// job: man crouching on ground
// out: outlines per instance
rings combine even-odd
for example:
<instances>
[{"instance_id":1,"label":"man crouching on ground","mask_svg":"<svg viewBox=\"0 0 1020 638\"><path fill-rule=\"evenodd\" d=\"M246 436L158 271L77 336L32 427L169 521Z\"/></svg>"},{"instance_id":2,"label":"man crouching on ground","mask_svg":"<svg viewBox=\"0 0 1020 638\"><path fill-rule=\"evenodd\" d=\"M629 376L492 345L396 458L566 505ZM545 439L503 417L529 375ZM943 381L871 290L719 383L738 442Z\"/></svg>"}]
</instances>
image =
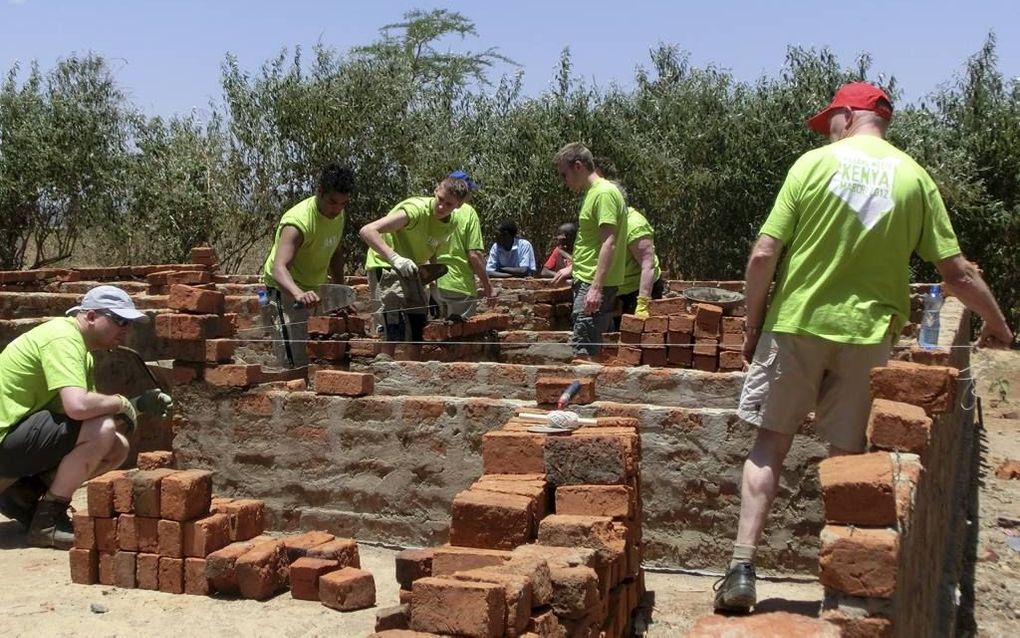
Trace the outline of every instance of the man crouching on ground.
<instances>
[{"instance_id":1,"label":"man crouching on ground","mask_svg":"<svg viewBox=\"0 0 1020 638\"><path fill-rule=\"evenodd\" d=\"M0 512L28 526L27 544L38 547L71 548L74 532L67 511L72 495L86 480L122 465L129 451L128 437L136 425L138 411L163 417L173 404L169 396L153 389L131 400L121 395L106 395L95 392L93 351L112 349L122 342L131 323L147 317L136 309L128 294L117 287L104 285L91 289L78 306L18 337L0 353ZM55 476L42 498L36 502L38 492L18 479L34 479L55 469Z\"/></svg>"}]
</instances>

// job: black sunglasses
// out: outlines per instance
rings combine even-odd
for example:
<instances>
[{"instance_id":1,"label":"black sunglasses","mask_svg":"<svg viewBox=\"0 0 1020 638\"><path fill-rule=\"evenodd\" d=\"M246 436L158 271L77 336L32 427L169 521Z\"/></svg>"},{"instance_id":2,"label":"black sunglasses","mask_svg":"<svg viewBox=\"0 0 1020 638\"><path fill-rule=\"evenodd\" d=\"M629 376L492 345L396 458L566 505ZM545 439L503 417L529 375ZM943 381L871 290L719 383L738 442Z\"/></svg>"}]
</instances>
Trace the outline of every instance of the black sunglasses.
<instances>
[{"instance_id":1,"label":"black sunglasses","mask_svg":"<svg viewBox=\"0 0 1020 638\"><path fill-rule=\"evenodd\" d=\"M132 321L119 316L114 313L106 311L99 313L103 315L118 326L122 328L128 326Z\"/></svg>"}]
</instances>

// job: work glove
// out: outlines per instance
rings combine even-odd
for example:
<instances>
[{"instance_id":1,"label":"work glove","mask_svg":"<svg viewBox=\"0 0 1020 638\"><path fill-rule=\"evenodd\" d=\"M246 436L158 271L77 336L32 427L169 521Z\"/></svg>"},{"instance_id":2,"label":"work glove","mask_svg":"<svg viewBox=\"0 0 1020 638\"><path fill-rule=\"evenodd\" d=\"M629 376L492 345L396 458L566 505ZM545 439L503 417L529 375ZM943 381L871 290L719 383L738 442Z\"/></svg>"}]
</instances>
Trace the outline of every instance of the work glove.
<instances>
[{"instance_id":1,"label":"work glove","mask_svg":"<svg viewBox=\"0 0 1020 638\"><path fill-rule=\"evenodd\" d=\"M120 400L121 404L120 408L116 415L119 417L126 427L128 435L132 433L137 425L138 416L137 411L133 403L126 397L122 395L117 395Z\"/></svg>"},{"instance_id":2,"label":"work glove","mask_svg":"<svg viewBox=\"0 0 1020 638\"><path fill-rule=\"evenodd\" d=\"M168 416L173 406L173 400L171 396L158 389L151 389L144 392L131 400L136 412L155 417L164 418Z\"/></svg>"},{"instance_id":3,"label":"work glove","mask_svg":"<svg viewBox=\"0 0 1020 638\"><path fill-rule=\"evenodd\" d=\"M398 254L394 254L393 258L389 262L400 275L407 278L411 277L418 271L418 267L413 261Z\"/></svg>"},{"instance_id":4,"label":"work glove","mask_svg":"<svg viewBox=\"0 0 1020 638\"><path fill-rule=\"evenodd\" d=\"M649 317L649 313L650 297L638 296L636 303L636 308L634 314L637 317L644 319Z\"/></svg>"}]
</instances>

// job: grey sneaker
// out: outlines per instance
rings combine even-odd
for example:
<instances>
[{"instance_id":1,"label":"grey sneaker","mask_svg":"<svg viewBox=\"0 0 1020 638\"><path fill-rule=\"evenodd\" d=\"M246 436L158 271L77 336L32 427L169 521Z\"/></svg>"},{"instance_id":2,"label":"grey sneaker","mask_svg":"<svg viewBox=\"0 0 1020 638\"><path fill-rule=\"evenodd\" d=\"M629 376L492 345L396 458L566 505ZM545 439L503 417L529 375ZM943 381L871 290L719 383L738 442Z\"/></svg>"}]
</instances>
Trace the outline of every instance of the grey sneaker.
<instances>
[{"instance_id":1,"label":"grey sneaker","mask_svg":"<svg viewBox=\"0 0 1020 638\"><path fill-rule=\"evenodd\" d=\"M742 562L729 569L725 575L716 582L713 588L716 592L714 600L714 609L718 611L736 613L748 613L756 603L755 572L753 564L749 562Z\"/></svg>"},{"instance_id":2,"label":"grey sneaker","mask_svg":"<svg viewBox=\"0 0 1020 638\"><path fill-rule=\"evenodd\" d=\"M28 530L27 541L29 546L62 549L70 549L73 545L74 539L73 526L67 511L69 503L47 500L40 500Z\"/></svg>"}]
</instances>

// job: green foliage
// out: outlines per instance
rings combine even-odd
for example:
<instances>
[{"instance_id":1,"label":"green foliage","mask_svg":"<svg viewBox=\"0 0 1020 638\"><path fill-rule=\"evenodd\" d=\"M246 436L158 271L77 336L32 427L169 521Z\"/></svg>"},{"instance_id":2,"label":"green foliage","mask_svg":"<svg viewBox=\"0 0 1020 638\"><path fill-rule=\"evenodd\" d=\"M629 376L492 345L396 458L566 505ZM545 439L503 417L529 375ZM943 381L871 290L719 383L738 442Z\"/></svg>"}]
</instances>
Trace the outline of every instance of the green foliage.
<instances>
[{"instance_id":1,"label":"green foliage","mask_svg":"<svg viewBox=\"0 0 1020 638\"><path fill-rule=\"evenodd\" d=\"M142 117L125 100L99 56L66 59L45 75L33 65L22 81L15 66L0 89L0 269L39 265L67 258L84 236L95 252L80 257L91 262L181 261L193 243L210 241L232 271L265 247L283 210L311 193L320 167L331 160L349 163L358 176L344 244L353 265L364 251L354 231L406 196L428 192L450 169L465 168L483 186L473 200L490 234L498 218L513 218L542 251L559 224L576 216L578 200L558 182L550 158L563 143L578 140L617 163L629 200L655 225L661 261L674 278L740 278L747 252L792 162L820 142L803 124L846 81L865 79L883 85L898 104L895 80L873 72L867 54L844 66L829 50L790 48L780 73L743 83L721 68L692 66L686 53L668 44L652 48L647 65L637 68L633 89L594 86L575 78L570 51L564 49L547 91L534 97L521 95L522 73L496 49L460 50L477 35L473 21L447 10L415 11L382 28L376 41L343 53L325 46L281 52L251 73L229 54L221 68L222 99L202 122L196 115L155 118ZM929 170L941 188L966 256L978 262L1004 307L1020 317L1020 263L1020 85L999 74L992 35L958 75L915 107L899 105L890 137ZM936 279L931 265L916 263L913 269L918 280ZM504 64L511 70L493 82L493 71Z\"/></svg>"}]
</instances>

